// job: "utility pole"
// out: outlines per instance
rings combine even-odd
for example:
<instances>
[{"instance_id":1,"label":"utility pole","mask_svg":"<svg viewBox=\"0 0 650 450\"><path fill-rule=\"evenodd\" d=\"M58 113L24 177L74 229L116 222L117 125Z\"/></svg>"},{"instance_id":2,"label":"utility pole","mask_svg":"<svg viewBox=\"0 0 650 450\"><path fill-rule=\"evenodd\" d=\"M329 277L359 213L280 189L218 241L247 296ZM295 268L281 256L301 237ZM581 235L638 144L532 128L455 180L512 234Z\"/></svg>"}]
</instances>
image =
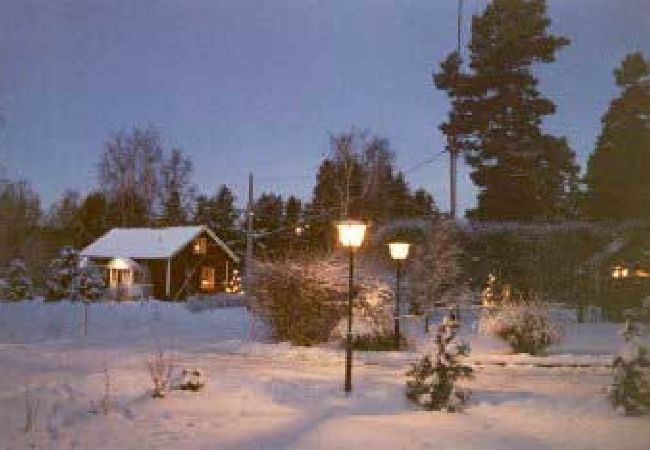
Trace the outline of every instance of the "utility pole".
<instances>
[{"instance_id":1,"label":"utility pole","mask_svg":"<svg viewBox=\"0 0 650 450\"><path fill-rule=\"evenodd\" d=\"M249 175L248 202L246 212L247 223L246 238L245 270L245 288L247 292L250 292L250 288L252 280L253 250L253 175L251 171Z\"/></svg>"},{"instance_id":2,"label":"utility pole","mask_svg":"<svg viewBox=\"0 0 650 450\"><path fill-rule=\"evenodd\" d=\"M457 135L455 129L451 134L449 143L450 165L450 215L452 219L456 219L457 209L457 160L459 152ZM458 71L460 71L462 63L461 56L461 34L462 20L463 0L458 0L457 27L457 55L459 59L459 64ZM455 83L457 83L457 75L456 77Z\"/></svg>"}]
</instances>

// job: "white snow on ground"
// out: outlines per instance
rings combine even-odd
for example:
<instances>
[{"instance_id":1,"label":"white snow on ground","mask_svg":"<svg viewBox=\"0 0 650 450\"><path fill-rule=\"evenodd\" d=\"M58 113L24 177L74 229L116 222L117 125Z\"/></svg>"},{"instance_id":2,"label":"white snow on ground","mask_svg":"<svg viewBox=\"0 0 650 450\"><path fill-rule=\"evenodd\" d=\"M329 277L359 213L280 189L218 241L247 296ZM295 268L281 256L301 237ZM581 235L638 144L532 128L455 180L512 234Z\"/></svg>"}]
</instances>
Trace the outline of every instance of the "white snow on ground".
<instances>
[{"instance_id":1,"label":"white snow on ground","mask_svg":"<svg viewBox=\"0 0 650 450\"><path fill-rule=\"evenodd\" d=\"M342 394L343 352L335 347L296 348L289 345L253 342L249 330L249 318L245 308L221 308L192 313L182 304L158 302L92 304L88 309L87 333L84 337L84 305L66 302L48 304L38 302L0 303L0 448L16 449L29 448L132 449L155 448L247 449L461 449L472 448L499 449L647 449L650 438L650 418L620 418L608 404L605 389L611 378L606 364L620 344L617 324L573 324L566 340L544 358L508 354L501 344L466 330L472 345L477 377L471 382L473 405L462 415L422 411L406 401L403 393L406 364L415 358L416 352L355 353L354 393L348 398ZM160 348L173 357L176 375L185 367L201 367L210 377L206 390L196 393L174 390L163 400L150 397L151 384L146 366L147 357ZM104 397L106 378L103 369L108 371L110 408L108 414L88 412ZM37 406L34 427L25 433L26 403ZM411 333L417 335L423 324L412 322Z\"/></svg>"}]
</instances>

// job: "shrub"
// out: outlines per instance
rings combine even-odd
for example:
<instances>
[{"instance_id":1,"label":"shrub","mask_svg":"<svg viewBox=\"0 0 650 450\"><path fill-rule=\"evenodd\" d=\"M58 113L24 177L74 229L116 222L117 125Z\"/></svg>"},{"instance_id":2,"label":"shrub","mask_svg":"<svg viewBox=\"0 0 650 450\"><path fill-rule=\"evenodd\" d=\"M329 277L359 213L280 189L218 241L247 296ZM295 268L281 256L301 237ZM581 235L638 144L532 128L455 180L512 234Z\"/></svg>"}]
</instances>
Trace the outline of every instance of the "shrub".
<instances>
[{"instance_id":1,"label":"shrub","mask_svg":"<svg viewBox=\"0 0 650 450\"><path fill-rule=\"evenodd\" d=\"M396 347L395 343L394 330L389 333L381 334L367 334L355 335L353 336L352 345L353 349L363 351L390 351L394 350L405 349L408 344L403 335L400 336L400 347Z\"/></svg>"},{"instance_id":2,"label":"shrub","mask_svg":"<svg viewBox=\"0 0 650 450\"><path fill-rule=\"evenodd\" d=\"M639 343L639 329L628 321L622 333L625 340L625 344L620 354L616 356L613 362L613 382L610 388L610 401L615 408L625 415L637 415L650 413L650 355L647 349Z\"/></svg>"},{"instance_id":3,"label":"shrub","mask_svg":"<svg viewBox=\"0 0 650 450\"><path fill-rule=\"evenodd\" d=\"M463 410L469 400L470 393L469 389L458 386L457 380L471 378L474 370L469 366L462 364L461 358L469 355L470 348L468 344L457 340L456 335L459 324L455 321L445 318L442 324L438 327L435 340L435 355L426 354L418 361L411 366L407 373L406 395L408 399L429 410L444 410L448 412L458 412Z\"/></svg>"},{"instance_id":4,"label":"shrub","mask_svg":"<svg viewBox=\"0 0 650 450\"><path fill-rule=\"evenodd\" d=\"M252 290L257 302L268 318L274 338L283 341L288 341L295 345L312 345L326 341L345 310L342 300L345 298L344 289L331 282L328 275L332 269L325 263L302 260L259 264L256 268L255 280Z\"/></svg>"},{"instance_id":5,"label":"shrub","mask_svg":"<svg viewBox=\"0 0 650 450\"><path fill-rule=\"evenodd\" d=\"M481 317L479 329L482 334L491 335L499 338L508 343L514 353L528 353L532 355L538 355L551 345L560 341L562 336L562 328L551 319L548 307L540 301L534 300L517 304L505 305L495 310L489 311Z\"/></svg>"},{"instance_id":6,"label":"shrub","mask_svg":"<svg viewBox=\"0 0 650 450\"><path fill-rule=\"evenodd\" d=\"M150 357L147 364L150 376L153 386L152 397L157 398L164 398L171 384L171 381L173 366L171 359L165 355L163 351L160 351Z\"/></svg>"}]
</instances>

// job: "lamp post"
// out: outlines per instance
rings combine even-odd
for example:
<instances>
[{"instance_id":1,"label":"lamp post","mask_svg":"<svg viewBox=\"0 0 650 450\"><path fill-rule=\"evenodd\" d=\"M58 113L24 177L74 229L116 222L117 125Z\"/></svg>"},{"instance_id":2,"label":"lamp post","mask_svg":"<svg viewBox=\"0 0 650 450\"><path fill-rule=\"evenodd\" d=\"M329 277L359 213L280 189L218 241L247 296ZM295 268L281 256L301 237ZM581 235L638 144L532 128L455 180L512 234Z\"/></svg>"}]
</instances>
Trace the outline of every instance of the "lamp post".
<instances>
[{"instance_id":1,"label":"lamp post","mask_svg":"<svg viewBox=\"0 0 650 450\"><path fill-rule=\"evenodd\" d=\"M346 341L345 383L344 389L347 394L352 390L352 313L353 291L354 259L354 251L361 246L365 233L366 225L359 221L347 220L338 223L337 225L339 240L342 246L347 247L349 252L349 274L348 297L348 319Z\"/></svg>"},{"instance_id":2,"label":"lamp post","mask_svg":"<svg viewBox=\"0 0 650 450\"><path fill-rule=\"evenodd\" d=\"M396 292L395 296L396 302L395 306L394 321L395 346L399 351L400 345L400 315L401 311L400 304L400 286L402 263L407 259L409 251L410 244L403 242L392 242L388 244L390 256L396 263Z\"/></svg>"}]
</instances>

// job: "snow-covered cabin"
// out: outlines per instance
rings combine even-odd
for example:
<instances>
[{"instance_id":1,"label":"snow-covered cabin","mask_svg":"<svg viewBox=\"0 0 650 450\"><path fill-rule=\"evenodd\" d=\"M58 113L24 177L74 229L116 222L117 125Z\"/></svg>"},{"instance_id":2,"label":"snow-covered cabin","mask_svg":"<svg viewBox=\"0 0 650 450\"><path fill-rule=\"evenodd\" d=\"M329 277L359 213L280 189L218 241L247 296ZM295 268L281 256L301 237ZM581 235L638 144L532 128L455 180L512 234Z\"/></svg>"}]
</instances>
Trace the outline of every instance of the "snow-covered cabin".
<instances>
[{"instance_id":1,"label":"snow-covered cabin","mask_svg":"<svg viewBox=\"0 0 650 450\"><path fill-rule=\"evenodd\" d=\"M183 298L189 294L202 293L212 293L223 291L239 259L227 245L206 226L184 226L182 227L148 228L114 228L81 251L82 263L95 265L105 268L109 288L116 297L150 297L169 299Z\"/></svg>"}]
</instances>

